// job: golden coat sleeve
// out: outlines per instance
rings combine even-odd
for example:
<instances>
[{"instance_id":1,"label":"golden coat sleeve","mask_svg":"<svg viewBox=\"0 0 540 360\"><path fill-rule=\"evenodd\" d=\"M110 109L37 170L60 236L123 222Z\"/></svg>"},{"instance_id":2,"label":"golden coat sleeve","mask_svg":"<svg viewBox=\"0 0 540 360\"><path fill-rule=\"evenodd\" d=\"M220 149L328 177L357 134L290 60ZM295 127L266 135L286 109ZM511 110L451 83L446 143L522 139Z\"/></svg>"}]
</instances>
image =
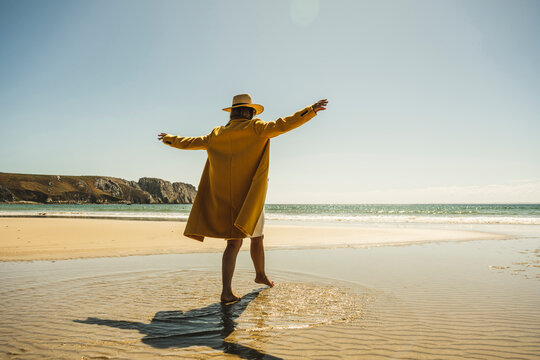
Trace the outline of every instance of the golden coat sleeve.
<instances>
[{"instance_id":1,"label":"golden coat sleeve","mask_svg":"<svg viewBox=\"0 0 540 360\"><path fill-rule=\"evenodd\" d=\"M289 131L294 129L302 125L314 117L316 114L311 105L301 110L288 117L280 118L275 121L267 122L257 119L254 123L254 129L257 134L264 137L269 138L275 137Z\"/></svg>"},{"instance_id":2,"label":"golden coat sleeve","mask_svg":"<svg viewBox=\"0 0 540 360\"><path fill-rule=\"evenodd\" d=\"M168 145L176 148L190 150L203 150L207 149L208 140L210 135L203 136L197 137L184 137L172 135L167 134L163 139L163 142Z\"/></svg>"}]
</instances>

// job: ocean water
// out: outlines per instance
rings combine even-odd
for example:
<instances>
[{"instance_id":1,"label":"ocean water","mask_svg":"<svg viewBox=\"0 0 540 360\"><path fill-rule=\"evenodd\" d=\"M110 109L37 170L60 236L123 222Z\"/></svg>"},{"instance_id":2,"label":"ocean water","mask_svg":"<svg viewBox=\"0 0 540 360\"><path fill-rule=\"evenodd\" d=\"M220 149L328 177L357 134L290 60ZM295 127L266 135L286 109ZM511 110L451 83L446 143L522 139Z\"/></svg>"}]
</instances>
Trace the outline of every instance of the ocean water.
<instances>
[{"instance_id":1,"label":"ocean water","mask_svg":"<svg viewBox=\"0 0 540 360\"><path fill-rule=\"evenodd\" d=\"M271 221L332 223L422 223L457 224L507 224L540 225L540 204L391 204L265 204L265 219ZM108 204L70 205L20 204L0 204L0 216L63 217L98 218L112 218L146 220L167 220L186 221L191 208L191 204L144 204L124 205Z\"/></svg>"}]
</instances>

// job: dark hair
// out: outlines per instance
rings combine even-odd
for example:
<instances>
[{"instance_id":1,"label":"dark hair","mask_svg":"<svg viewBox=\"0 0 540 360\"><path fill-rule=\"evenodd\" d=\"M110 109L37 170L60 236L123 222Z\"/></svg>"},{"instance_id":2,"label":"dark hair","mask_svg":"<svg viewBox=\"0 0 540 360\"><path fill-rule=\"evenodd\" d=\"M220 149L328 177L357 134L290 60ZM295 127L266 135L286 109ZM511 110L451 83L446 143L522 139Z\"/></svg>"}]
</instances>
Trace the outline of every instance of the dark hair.
<instances>
[{"instance_id":1,"label":"dark hair","mask_svg":"<svg viewBox=\"0 0 540 360\"><path fill-rule=\"evenodd\" d=\"M255 113L255 109L251 108L252 107L240 106L242 107L233 108L231 109L230 118L231 120L240 118L249 119L251 120L254 117Z\"/></svg>"}]
</instances>

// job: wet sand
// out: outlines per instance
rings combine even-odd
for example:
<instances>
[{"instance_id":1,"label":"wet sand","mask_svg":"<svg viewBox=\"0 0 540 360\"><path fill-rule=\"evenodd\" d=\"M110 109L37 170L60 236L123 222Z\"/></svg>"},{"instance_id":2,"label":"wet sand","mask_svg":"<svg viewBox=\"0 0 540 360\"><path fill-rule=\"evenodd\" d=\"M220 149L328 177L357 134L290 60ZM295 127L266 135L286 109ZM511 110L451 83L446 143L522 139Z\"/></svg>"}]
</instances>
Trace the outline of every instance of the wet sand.
<instances>
[{"instance_id":1,"label":"wet sand","mask_svg":"<svg viewBox=\"0 0 540 360\"><path fill-rule=\"evenodd\" d=\"M30 218L0 218L0 261L55 260L65 259L182 253L221 252L226 245L222 239L205 239L204 244L182 236L185 222L86 219ZM509 236L481 231L467 231L448 228L441 229L359 226L308 226L266 225L265 230L265 246L269 249L356 247L447 241L466 241L484 239L503 239ZM245 240L243 250L247 250L250 242Z\"/></svg>"},{"instance_id":2,"label":"wet sand","mask_svg":"<svg viewBox=\"0 0 540 360\"><path fill-rule=\"evenodd\" d=\"M67 260L4 261L0 263L0 359L159 359L174 358L197 359L384 359L395 358L418 359L538 359L540 352L540 227L532 226L462 228L447 226L438 229L290 226L268 227L267 238L283 236L289 241L273 247L266 255L268 275L278 284L272 289L253 283L254 273L248 252L240 252L233 287L242 300L230 306L218 303L221 283L220 269L222 240L202 244L189 239L182 240L178 223L56 219L10 219L10 224L2 220L2 257L20 255L5 245L22 240L50 239L26 247L26 260L36 256L68 256L70 249L79 249L78 257L90 255L94 257ZM130 238L135 246L142 246L149 235L155 237L144 250L151 251L186 251L183 245L198 246L207 253L176 254L115 257L95 257L112 249L120 256ZM18 234L19 239L6 241L5 234ZM484 229L505 234L503 238L477 229Z\"/></svg>"},{"instance_id":3,"label":"wet sand","mask_svg":"<svg viewBox=\"0 0 540 360\"><path fill-rule=\"evenodd\" d=\"M220 287L220 254L180 254L68 260L0 263L1 295L0 358L17 359L141 359L172 358L201 359L215 358L246 359L382 359L395 358L454 359L458 358L491 359L537 359L540 352L540 308L539 238L504 240L430 243L407 246L288 250L274 250L267 253L268 274L278 283L274 288L264 288L253 282L254 275L248 252L240 253L233 286L244 299L226 307L218 303Z\"/></svg>"}]
</instances>

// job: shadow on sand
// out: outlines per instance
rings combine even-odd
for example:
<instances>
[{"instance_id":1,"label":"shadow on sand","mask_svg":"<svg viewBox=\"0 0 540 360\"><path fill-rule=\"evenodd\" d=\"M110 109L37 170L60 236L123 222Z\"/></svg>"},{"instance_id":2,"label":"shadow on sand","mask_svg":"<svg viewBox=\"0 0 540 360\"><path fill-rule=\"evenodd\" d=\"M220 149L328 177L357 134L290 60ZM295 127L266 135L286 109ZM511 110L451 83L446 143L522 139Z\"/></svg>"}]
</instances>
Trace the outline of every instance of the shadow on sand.
<instances>
[{"instance_id":1,"label":"shadow on sand","mask_svg":"<svg viewBox=\"0 0 540 360\"><path fill-rule=\"evenodd\" d=\"M264 353L252 348L236 343L229 342L225 340L235 329L237 324L235 320L242 314L250 302L255 299L264 288L260 288L245 295L236 303L226 305L219 303L215 303L203 308L190 310L186 312L178 311L158 311L149 324L127 321L102 319L90 317L85 320L73 320L74 322L101 325L123 329L129 329L136 330L145 335L141 341L146 344L156 348L185 348L193 346L205 346L231 354L235 354L245 359L282 359Z\"/></svg>"}]
</instances>

